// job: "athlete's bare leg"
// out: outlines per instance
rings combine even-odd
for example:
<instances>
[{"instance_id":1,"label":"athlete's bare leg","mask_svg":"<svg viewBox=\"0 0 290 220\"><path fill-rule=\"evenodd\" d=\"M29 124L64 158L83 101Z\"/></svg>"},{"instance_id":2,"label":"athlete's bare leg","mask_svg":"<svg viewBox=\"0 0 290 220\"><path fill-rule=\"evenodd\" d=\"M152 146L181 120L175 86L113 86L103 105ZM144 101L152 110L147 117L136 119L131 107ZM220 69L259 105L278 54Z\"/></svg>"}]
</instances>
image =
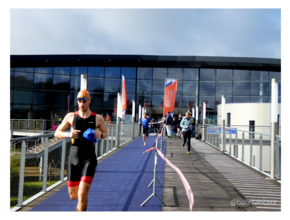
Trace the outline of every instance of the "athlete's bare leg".
<instances>
[{"instance_id":1,"label":"athlete's bare leg","mask_svg":"<svg viewBox=\"0 0 290 220\"><path fill-rule=\"evenodd\" d=\"M86 211L88 202L88 196L90 185L90 184L84 182L80 182L78 193L78 204L76 210L77 211Z\"/></svg>"},{"instance_id":2,"label":"athlete's bare leg","mask_svg":"<svg viewBox=\"0 0 290 220\"><path fill-rule=\"evenodd\" d=\"M145 136L145 134L143 134L143 137L144 145L146 145Z\"/></svg>"},{"instance_id":3,"label":"athlete's bare leg","mask_svg":"<svg viewBox=\"0 0 290 220\"><path fill-rule=\"evenodd\" d=\"M74 186L76 187L68 187L69 195L72 200L74 200L78 198L78 192L79 186Z\"/></svg>"}]
</instances>

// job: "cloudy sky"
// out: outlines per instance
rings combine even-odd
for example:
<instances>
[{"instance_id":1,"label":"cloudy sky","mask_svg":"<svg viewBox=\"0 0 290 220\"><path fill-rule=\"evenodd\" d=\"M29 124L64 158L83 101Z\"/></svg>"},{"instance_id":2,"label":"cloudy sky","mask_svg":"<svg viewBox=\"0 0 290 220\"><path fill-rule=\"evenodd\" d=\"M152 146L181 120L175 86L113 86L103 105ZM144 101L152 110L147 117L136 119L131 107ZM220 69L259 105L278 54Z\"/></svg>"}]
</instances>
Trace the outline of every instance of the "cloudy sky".
<instances>
[{"instance_id":1,"label":"cloudy sky","mask_svg":"<svg viewBox=\"0 0 290 220\"><path fill-rule=\"evenodd\" d=\"M130 54L153 55L178 55L211 56L258 57L269 58L281 58L281 9L276 9L10 9L10 54Z\"/></svg>"}]
</instances>

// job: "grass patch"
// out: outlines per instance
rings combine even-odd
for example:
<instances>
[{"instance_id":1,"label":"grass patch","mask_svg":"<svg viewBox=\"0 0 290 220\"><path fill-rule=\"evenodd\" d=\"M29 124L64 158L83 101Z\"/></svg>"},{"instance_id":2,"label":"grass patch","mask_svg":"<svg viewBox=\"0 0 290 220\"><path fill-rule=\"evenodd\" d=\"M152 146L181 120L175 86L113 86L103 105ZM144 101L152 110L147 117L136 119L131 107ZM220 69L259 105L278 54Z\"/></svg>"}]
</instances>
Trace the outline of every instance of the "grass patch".
<instances>
[{"instance_id":1,"label":"grass patch","mask_svg":"<svg viewBox=\"0 0 290 220\"><path fill-rule=\"evenodd\" d=\"M37 194L37 193L41 192L42 188L43 181L36 181L34 182L25 182L24 184L23 201L24 201ZM10 209L16 206L18 201L18 195L16 196L10 196ZM47 182L47 187L49 187L59 181L60 180L54 180L50 182Z\"/></svg>"}]
</instances>

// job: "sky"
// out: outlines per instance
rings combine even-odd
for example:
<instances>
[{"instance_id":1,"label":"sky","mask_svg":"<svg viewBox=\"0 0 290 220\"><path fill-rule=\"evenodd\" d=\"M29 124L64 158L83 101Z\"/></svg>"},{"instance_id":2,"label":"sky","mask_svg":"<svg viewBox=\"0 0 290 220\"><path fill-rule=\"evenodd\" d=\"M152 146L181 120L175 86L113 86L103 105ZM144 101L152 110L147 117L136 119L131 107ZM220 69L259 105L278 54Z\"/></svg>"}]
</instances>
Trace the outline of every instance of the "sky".
<instances>
[{"instance_id":1,"label":"sky","mask_svg":"<svg viewBox=\"0 0 290 220\"><path fill-rule=\"evenodd\" d=\"M10 55L23 54L128 54L153 55L213 56L250 57L270 58L281 58L281 12L280 8L250 9L181 9L175 8L169 9L55 9L24 9L10 9Z\"/></svg>"}]
</instances>

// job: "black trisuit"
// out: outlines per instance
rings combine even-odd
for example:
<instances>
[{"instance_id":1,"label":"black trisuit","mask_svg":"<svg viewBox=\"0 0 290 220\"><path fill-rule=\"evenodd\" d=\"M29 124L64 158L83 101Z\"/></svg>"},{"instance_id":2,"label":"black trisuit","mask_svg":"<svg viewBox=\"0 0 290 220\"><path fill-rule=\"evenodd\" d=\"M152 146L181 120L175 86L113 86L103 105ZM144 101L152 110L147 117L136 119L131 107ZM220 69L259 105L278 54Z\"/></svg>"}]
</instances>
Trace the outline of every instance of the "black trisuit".
<instances>
[{"instance_id":1,"label":"black trisuit","mask_svg":"<svg viewBox=\"0 0 290 220\"><path fill-rule=\"evenodd\" d=\"M81 132L76 136L74 144L71 145L70 151L68 159L68 177L67 179L68 187L73 187L79 185L80 181L85 182L91 184L95 173L97 164L97 160L95 152L95 146L93 142L87 140L83 137L83 133L89 128L96 130L96 114L91 111L91 116L85 119L80 116L78 111L74 113L74 117L73 121L72 126L74 130L80 130Z\"/></svg>"}]
</instances>

